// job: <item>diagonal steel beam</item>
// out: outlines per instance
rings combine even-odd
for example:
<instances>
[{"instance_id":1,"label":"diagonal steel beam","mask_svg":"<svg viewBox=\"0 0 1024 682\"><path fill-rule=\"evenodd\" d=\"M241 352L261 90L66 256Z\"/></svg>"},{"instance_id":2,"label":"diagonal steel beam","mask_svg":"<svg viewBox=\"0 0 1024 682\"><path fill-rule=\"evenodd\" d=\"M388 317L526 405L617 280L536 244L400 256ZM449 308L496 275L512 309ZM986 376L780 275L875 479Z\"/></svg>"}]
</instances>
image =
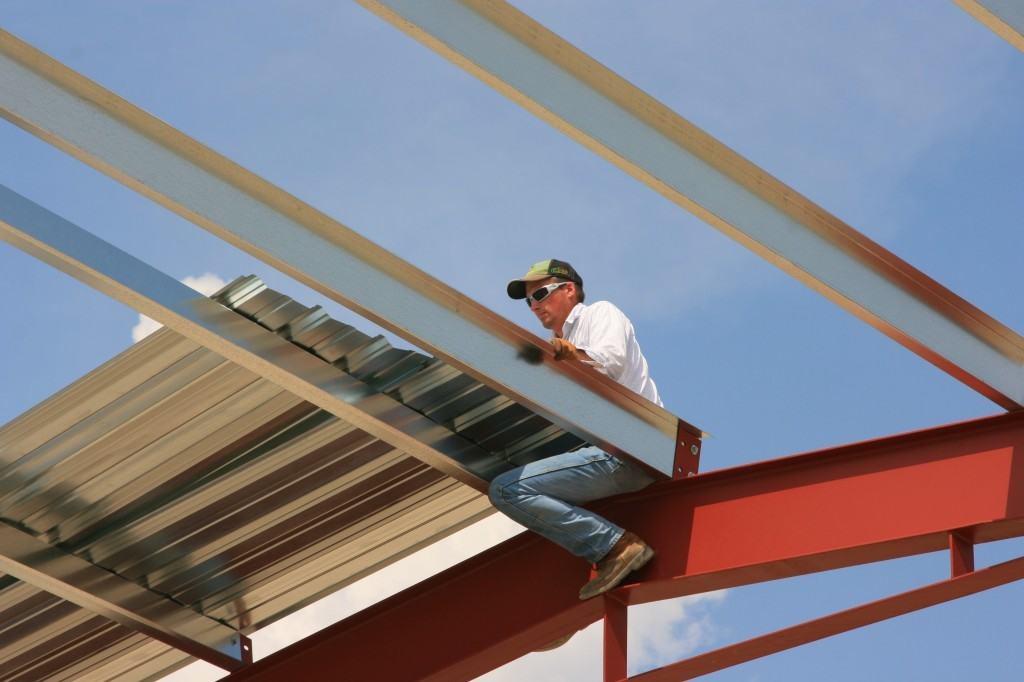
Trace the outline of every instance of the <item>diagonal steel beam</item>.
<instances>
[{"instance_id":1,"label":"diagonal steel beam","mask_svg":"<svg viewBox=\"0 0 1024 682\"><path fill-rule=\"evenodd\" d=\"M1024 5L1018 0L954 0L959 6L1003 39L1024 53Z\"/></svg>"},{"instance_id":2,"label":"diagonal steel beam","mask_svg":"<svg viewBox=\"0 0 1024 682\"><path fill-rule=\"evenodd\" d=\"M950 533L969 535L975 543L1024 536L1024 411L714 472L663 484L595 507L645 538L656 550L655 559L630 583L608 596L626 604L635 604L860 564L950 549ZM471 679L603 617L606 603L597 598L580 603L576 592L587 577L588 567L556 546L534 535L524 533L235 673L229 679L250 682L318 678L450 680ZM393 656L393 642L416 638L416 656ZM436 628L439 613L444 613L446 628Z\"/></svg>"},{"instance_id":3,"label":"diagonal steel beam","mask_svg":"<svg viewBox=\"0 0 1024 682\"><path fill-rule=\"evenodd\" d=\"M1007 409L1018 409L1024 402L1024 338L1014 332L722 144L664 105L502 0L440 0L428 4L415 0L360 0L361 4L643 182L879 330Z\"/></svg>"},{"instance_id":4,"label":"diagonal steel beam","mask_svg":"<svg viewBox=\"0 0 1024 682\"><path fill-rule=\"evenodd\" d=\"M0 522L0 570L40 589L225 669L236 670L252 662L252 649L249 639L230 627L114 574L72 554L66 553L27 533Z\"/></svg>"},{"instance_id":5,"label":"diagonal steel beam","mask_svg":"<svg viewBox=\"0 0 1024 682\"><path fill-rule=\"evenodd\" d=\"M642 682L673 682L690 679L795 647L929 607L998 587L1024 578L1024 558L1019 558L868 603L711 651L631 677L622 676L618 679Z\"/></svg>"},{"instance_id":6,"label":"diagonal steel beam","mask_svg":"<svg viewBox=\"0 0 1024 682\"><path fill-rule=\"evenodd\" d=\"M181 334L380 439L485 493L488 484L468 463L488 463L494 456L391 398L377 392L342 371L161 272L12 191L0 185L0 238L100 291L132 307Z\"/></svg>"},{"instance_id":7,"label":"diagonal steel beam","mask_svg":"<svg viewBox=\"0 0 1024 682\"><path fill-rule=\"evenodd\" d=\"M426 350L583 439L615 452L630 454L665 474L672 474L679 421L673 415L581 363L555 363L546 343L283 191L7 33L0 30L0 115L200 226ZM533 365L516 359L523 346L542 345L544 362ZM689 434L699 436L699 430L684 425Z\"/></svg>"}]
</instances>

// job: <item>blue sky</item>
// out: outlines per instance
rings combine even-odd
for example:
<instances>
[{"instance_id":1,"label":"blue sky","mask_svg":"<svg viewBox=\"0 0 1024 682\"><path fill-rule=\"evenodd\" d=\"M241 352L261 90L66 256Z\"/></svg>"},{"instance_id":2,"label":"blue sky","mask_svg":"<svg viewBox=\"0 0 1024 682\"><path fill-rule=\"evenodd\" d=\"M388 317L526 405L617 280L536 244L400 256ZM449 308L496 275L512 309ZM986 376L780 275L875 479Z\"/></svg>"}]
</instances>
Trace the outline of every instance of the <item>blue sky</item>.
<instances>
[{"instance_id":1,"label":"blue sky","mask_svg":"<svg viewBox=\"0 0 1024 682\"><path fill-rule=\"evenodd\" d=\"M355 4L331 2L69 2L6 0L0 7L1 26L525 327L534 326L525 308L504 298L503 283L542 257L570 259L587 281L588 298L613 300L631 316L668 409L712 433L701 466L718 468L999 412L991 403L751 254ZM694 1L633 3L519 0L516 5L760 166L1017 331L1024 330L1024 310L1015 286L1021 281L1024 133L1024 56L949 2ZM987 679L1018 679L1024 660L1013 629L1024 587L1017 584L711 675L715 680ZM311 305L321 297L7 123L0 125L0 182L178 278L213 273L225 279L252 272ZM137 313L0 243L0 283L7 292L7 323L0 326L0 421L9 420L131 344ZM723 644L944 577L946 557L934 555L739 589L694 602L660 605L642 628L654 646L639 664L681 656L693 646ZM493 678L585 679L596 670L597 637L587 632L559 651L526 658ZM336 600L351 609L410 576L398 569ZM455 542L463 552L512 531L493 525ZM981 564L1023 553L1020 541L978 549ZM326 305L338 318L353 319L346 311Z\"/></svg>"}]
</instances>

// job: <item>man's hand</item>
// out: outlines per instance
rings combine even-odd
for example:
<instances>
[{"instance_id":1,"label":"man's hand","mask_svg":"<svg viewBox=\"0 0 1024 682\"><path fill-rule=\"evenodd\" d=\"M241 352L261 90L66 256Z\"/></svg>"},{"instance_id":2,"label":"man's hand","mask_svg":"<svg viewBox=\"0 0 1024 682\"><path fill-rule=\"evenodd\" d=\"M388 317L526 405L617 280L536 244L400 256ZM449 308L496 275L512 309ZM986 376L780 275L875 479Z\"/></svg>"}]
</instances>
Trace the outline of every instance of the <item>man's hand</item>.
<instances>
[{"instance_id":1,"label":"man's hand","mask_svg":"<svg viewBox=\"0 0 1024 682\"><path fill-rule=\"evenodd\" d=\"M549 339L553 348L556 360L574 359L578 358L578 352L576 347L566 339L557 337Z\"/></svg>"}]
</instances>

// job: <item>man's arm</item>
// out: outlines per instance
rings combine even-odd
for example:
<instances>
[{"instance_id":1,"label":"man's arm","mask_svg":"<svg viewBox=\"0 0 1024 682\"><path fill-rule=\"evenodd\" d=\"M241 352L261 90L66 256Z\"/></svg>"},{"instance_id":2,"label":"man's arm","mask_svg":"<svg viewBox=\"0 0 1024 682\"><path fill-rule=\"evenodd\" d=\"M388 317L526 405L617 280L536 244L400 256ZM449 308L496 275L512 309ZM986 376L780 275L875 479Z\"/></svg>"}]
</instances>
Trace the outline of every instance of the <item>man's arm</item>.
<instances>
[{"instance_id":1,"label":"man's arm","mask_svg":"<svg viewBox=\"0 0 1024 682\"><path fill-rule=\"evenodd\" d=\"M554 350L556 360L566 360L573 359L594 364L595 360L589 356L586 352L577 348L570 342L563 338L556 337L549 340Z\"/></svg>"},{"instance_id":2,"label":"man's arm","mask_svg":"<svg viewBox=\"0 0 1024 682\"><path fill-rule=\"evenodd\" d=\"M580 319L574 340L578 343L576 349L585 353L585 361L591 364L597 369L618 382L626 365L626 357L632 334L632 325L622 312L614 305L606 301L600 301L587 308L585 317Z\"/></svg>"}]
</instances>

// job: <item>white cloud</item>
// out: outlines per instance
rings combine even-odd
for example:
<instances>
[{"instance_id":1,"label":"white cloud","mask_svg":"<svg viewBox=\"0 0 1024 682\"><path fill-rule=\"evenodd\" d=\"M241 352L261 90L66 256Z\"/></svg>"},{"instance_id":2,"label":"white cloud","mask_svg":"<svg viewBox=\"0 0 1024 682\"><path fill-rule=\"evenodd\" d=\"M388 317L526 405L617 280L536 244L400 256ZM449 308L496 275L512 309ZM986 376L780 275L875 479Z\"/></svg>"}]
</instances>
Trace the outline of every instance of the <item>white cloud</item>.
<instances>
[{"instance_id":1,"label":"white cloud","mask_svg":"<svg viewBox=\"0 0 1024 682\"><path fill-rule=\"evenodd\" d=\"M227 282L219 276L212 273L205 273L198 276L188 276L181 280L184 284L206 295L210 295L214 293L225 286Z\"/></svg>"},{"instance_id":2,"label":"white cloud","mask_svg":"<svg viewBox=\"0 0 1024 682\"><path fill-rule=\"evenodd\" d=\"M683 659L698 649L713 643L718 639L719 628L712 622L710 608L725 598L727 590L631 607L629 613L628 650L629 654L629 674L633 675ZM483 682L517 682L524 679L532 679L547 682L574 682L597 681L602 679L602 622L598 621L580 631L567 643L558 649L530 654L477 678Z\"/></svg>"},{"instance_id":3,"label":"white cloud","mask_svg":"<svg viewBox=\"0 0 1024 682\"><path fill-rule=\"evenodd\" d=\"M641 605L630 609L628 647L630 654L630 674L635 674L679 660L699 649L718 641L719 630L711 618L711 607L726 598L727 590L719 590L712 592Z\"/></svg>"},{"instance_id":4,"label":"white cloud","mask_svg":"<svg viewBox=\"0 0 1024 682\"><path fill-rule=\"evenodd\" d=\"M140 314L138 323L132 328L131 333L133 342L137 342L145 338L158 330L163 326L147 316Z\"/></svg>"},{"instance_id":5,"label":"white cloud","mask_svg":"<svg viewBox=\"0 0 1024 682\"><path fill-rule=\"evenodd\" d=\"M711 607L725 599L727 590L630 607L628 633L629 674L633 675L683 659L698 649L713 643L718 639L719 629L711 619ZM542 680L546 682L578 682L602 679L602 622L598 621L578 633L566 644L555 650L530 654L478 678L487 682L517 682L524 679Z\"/></svg>"},{"instance_id":6,"label":"white cloud","mask_svg":"<svg viewBox=\"0 0 1024 682\"><path fill-rule=\"evenodd\" d=\"M205 273L198 276L186 276L181 282L205 295L213 294L228 283L217 275L210 273ZM140 314L138 323L132 328L131 333L133 342L139 341L160 329L163 325L148 317Z\"/></svg>"}]
</instances>

